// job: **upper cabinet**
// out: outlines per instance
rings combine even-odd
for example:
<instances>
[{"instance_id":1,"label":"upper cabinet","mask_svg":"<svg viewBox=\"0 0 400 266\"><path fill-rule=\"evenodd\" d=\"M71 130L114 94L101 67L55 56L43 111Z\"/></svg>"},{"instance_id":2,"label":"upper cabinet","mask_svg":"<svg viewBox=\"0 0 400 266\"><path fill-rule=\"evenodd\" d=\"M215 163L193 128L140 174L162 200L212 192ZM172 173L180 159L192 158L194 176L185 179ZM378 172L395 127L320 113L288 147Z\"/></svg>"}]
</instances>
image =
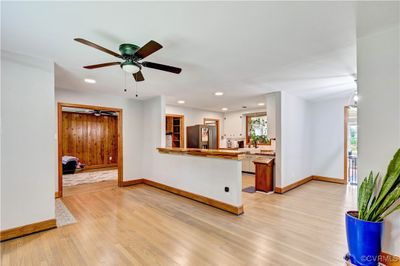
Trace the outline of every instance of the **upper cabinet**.
<instances>
[{"instance_id":1,"label":"upper cabinet","mask_svg":"<svg viewBox=\"0 0 400 266\"><path fill-rule=\"evenodd\" d=\"M229 113L231 114L226 114L224 120L224 136L227 138L244 138L245 136L244 122L243 121L244 117L242 114L238 113Z\"/></svg>"}]
</instances>

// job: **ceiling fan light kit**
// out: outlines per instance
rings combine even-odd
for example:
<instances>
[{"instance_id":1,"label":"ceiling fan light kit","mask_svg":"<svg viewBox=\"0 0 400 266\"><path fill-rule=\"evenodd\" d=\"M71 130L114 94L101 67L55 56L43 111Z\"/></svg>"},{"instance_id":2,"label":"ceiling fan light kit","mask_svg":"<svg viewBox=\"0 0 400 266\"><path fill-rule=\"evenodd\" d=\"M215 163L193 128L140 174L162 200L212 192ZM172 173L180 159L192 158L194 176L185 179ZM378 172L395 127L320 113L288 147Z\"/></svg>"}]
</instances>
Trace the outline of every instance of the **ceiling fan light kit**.
<instances>
[{"instance_id":1,"label":"ceiling fan light kit","mask_svg":"<svg viewBox=\"0 0 400 266\"><path fill-rule=\"evenodd\" d=\"M148 43L141 47L134 44L125 43L120 45L119 48L120 54L84 39L80 38L75 38L74 40L81 43L121 59L125 62L115 62L105 63L93 65L84 66L85 69L94 69L98 68L111 66L118 65L125 71L131 74L137 82L145 80L141 71L142 67L145 67L173 73L178 74L181 72L181 68L150 62L142 61L144 62L138 62L141 60L159 50L162 48L162 45L152 40L148 42Z\"/></svg>"},{"instance_id":2,"label":"ceiling fan light kit","mask_svg":"<svg viewBox=\"0 0 400 266\"><path fill-rule=\"evenodd\" d=\"M128 73L134 74L135 73L139 72L141 69L141 65L131 60L127 60L127 61L121 63L121 68Z\"/></svg>"}]
</instances>

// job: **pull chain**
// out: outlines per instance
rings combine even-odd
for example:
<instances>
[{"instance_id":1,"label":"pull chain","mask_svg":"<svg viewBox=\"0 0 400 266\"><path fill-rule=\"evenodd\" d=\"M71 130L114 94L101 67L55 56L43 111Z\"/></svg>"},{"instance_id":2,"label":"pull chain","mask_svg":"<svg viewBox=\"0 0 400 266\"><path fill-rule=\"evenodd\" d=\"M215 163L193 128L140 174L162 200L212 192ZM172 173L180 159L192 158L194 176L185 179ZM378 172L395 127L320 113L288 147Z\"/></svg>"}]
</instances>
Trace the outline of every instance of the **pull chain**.
<instances>
[{"instance_id":1,"label":"pull chain","mask_svg":"<svg viewBox=\"0 0 400 266\"><path fill-rule=\"evenodd\" d=\"M136 81L135 80L136 90L136 98L138 98L138 85Z\"/></svg>"},{"instance_id":2,"label":"pull chain","mask_svg":"<svg viewBox=\"0 0 400 266\"><path fill-rule=\"evenodd\" d=\"M127 75L125 71L124 76L124 90L125 94L127 91L126 82L126 78L127 80L126 75Z\"/></svg>"}]
</instances>

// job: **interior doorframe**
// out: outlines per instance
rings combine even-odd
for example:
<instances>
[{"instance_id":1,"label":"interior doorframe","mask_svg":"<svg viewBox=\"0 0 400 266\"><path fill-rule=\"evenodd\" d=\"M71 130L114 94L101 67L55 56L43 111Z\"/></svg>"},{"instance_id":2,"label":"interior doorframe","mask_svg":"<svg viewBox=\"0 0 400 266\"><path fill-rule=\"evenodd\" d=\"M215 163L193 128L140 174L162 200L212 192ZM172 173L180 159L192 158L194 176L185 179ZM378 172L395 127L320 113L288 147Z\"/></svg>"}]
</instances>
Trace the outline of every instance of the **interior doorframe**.
<instances>
[{"instance_id":1,"label":"interior doorframe","mask_svg":"<svg viewBox=\"0 0 400 266\"><path fill-rule=\"evenodd\" d=\"M349 110L350 106L345 106L344 109L344 174L343 183L346 184L348 183L348 142L348 120Z\"/></svg>"},{"instance_id":2,"label":"interior doorframe","mask_svg":"<svg viewBox=\"0 0 400 266\"><path fill-rule=\"evenodd\" d=\"M57 107L58 116L57 114L58 135L57 136L58 142L58 191L55 193L56 197L62 197L63 193L63 188L62 165L62 149L63 145L62 122L62 107L81 108L104 111L112 111L118 113L117 123L118 155L118 186L121 187L123 186L123 144L123 121L122 123L123 115L123 110L120 108L115 108L109 107L80 104L70 103L58 102Z\"/></svg>"},{"instance_id":3,"label":"interior doorframe","mask_svg":"<svg viewBox=\"0 0 400 266\"><path fill-rule=\"evenodd\" d=\"M179 118L180 122L180 148L184 148L186 147L186 143L185 132L186 132L185 128L184 115L174 114L166 114L165 116L165 120L168 117L175 118Z\"/></svg>"},{"instance_id":4,"label":"interior doorframe","mask_svg":"<svg viewBox=\"0 0 400 266\"><path fill-rule=\"evenodd\" d=\"M217 126L217 149L221 148L220 147L220 119L212 118L203 118L203 124L206 125L206 120L208 120L215 121Z\"/></svg>"}]
</instances>

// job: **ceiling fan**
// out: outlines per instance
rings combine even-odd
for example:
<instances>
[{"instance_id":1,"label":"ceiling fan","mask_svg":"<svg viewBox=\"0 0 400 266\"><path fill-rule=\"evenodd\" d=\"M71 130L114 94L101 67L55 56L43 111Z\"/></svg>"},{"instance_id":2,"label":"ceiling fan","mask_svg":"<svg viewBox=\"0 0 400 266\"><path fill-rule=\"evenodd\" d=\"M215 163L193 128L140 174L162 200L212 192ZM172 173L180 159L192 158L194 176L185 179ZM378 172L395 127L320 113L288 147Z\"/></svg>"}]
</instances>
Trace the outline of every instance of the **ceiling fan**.
<instances>
[{"instance_id":1,"label":"ceiling fan","mask_svg":"<svg viewBox=\"0 0 400 266\"><path fill-rule=\"evenodd\" d=\"M95 116L99 117L100 116L117 116L117 113L116 112L108 111L95 110L91 110L89 113L94 115Z\"/></svg>"},{"instance_id":2,"label":"ceiling fan","mask_svg":"<svg viewBox=\"0 0 400 266\"><path fill-rule=\"evenodd\" d=\"M121 59L125 61L121 62L112 62L93 65L84 66L84 68L89 69L94 69L98 68L111 66L118 65L125 71L132 74L136 82L143 81L145 80L141 71L142 67L146 67L178 74L181 72L181 68L150 62L145 61L139 62L140 61L148 56L161 49L162 45L152 40L148 42L148 43L141 47L133 44L126 43L119 46L119 50L121 54L115 52L105 48L87 40L80 38L75 38L74 40L81 43L97 49L104 52Z\"/></svg>"}]
</instances>

